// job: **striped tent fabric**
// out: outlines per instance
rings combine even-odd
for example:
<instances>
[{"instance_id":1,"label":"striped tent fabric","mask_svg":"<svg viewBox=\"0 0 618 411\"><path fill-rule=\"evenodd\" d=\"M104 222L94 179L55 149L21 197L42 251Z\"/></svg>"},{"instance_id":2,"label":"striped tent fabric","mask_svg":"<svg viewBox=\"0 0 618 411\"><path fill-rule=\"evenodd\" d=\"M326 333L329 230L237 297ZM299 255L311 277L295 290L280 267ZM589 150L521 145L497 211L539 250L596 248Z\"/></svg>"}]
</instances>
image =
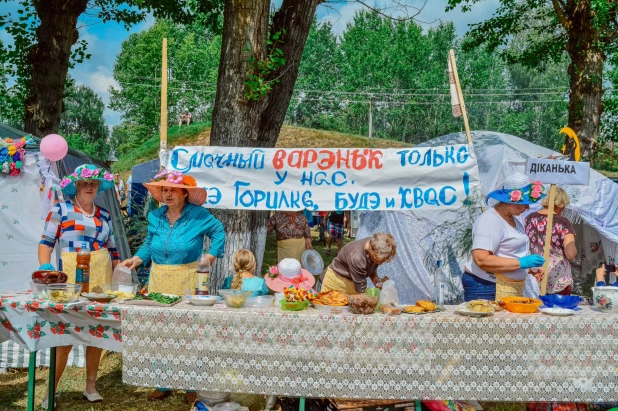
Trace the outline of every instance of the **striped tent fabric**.
<instances>
[{"instance_id":1,"label":"striped tent fabric","mask_svg":"<svg viewBox=\"0 0 618 411\"><path fill-rule=\"evenodd\" d=\"M6 341L0 344L0 369L13 368L28 368L29 358L30 353L22 347L12 341ZM70 352L67 364L68 366L81 367L85 367L85 346L76 344ZM39 366L49 367L49 349L45 349L37 352L36 357L36 365Z\"/></svg>"}]
</instances>

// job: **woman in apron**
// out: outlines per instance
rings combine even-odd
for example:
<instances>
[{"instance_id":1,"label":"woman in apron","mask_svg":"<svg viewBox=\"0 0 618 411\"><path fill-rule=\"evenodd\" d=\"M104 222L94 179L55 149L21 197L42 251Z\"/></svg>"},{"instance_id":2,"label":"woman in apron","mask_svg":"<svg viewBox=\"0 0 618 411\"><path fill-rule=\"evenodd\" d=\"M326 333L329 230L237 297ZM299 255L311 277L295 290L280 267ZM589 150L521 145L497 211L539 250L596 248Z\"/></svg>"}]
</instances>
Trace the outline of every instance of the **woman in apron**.
<instances>
[{"instance_id":1,"label":"woman in apron","mask_svg":"<svg viewBox=\"0 0 618 411\"><path fill-rule=\"evenodd\" d=\"M60 184L64 194L71 199L56 204L47 217L42 238L39 245L38 256L41 270L54 270L51 260L54 247L58 245L61 252L59 268L67 274L69 283L75 283L76 256L85 241L90 251L90 289L111 282L112 270L120 261L113 234L111 215L108 211L94 204L97 194L114 187L113 175L102 170L93 165L87 164L78 167L72 174L63 178ZM95 385L102 349L88 346L86 352L87 379L83 397L90 402L100 402L104 399L96 391ZM56 386L63 373L72 346L63 346L56 349L56 371L55 380ZM42 408L48 409L48 397L43 400Z\"/></svg>"},{"instance_id":2,"label":"woman in apron","mask_svg":"<svg viewBox=\"0 0 618 411\"><path fill-rule=\"evenodd\" d=\"M487 197L496 201L496 205L483 213L473 226L472 241L472 258L466 265L462 280L465 302L477 299L498 300L508 296L523 296L525 281L528 274L540 275L538 267L542 267L545 260L541 255L529 255L528 238L522 223L517 217L526 211L533 204L545 197L541 183L531 184L528 177L520 173L513 173L507 177L501 189L490 192Z\"/></svg>"},{"instance_id":3,"label":"woman in apron","mask_svg":"<svg viewBox=\"0 0 618 411\"><path fill-rule=\"evenodd\" d=\"M151 183L143 183L154 199L164 205L148 214L148 232L145 241L134 257L121 263L130 269L152 262L147 291L179 295L184 295L188 292L194 292L196 279L196 262L200 256L205 236L210 239L210 249L207 255L212 265L217 257L222 257L224 253L225 233L223 225L203 207L207 197L206 190L197 186L195 179L176 171L163 171L156 175ZM162 400L171 395L171 391L159 388L148 396L150 401ZM191 404L195 401L196 394L188 391L185 401Z\"/></svg>"},{"instance_id":4,"label":"woman in apron","mask_svg":"<svg viewBox=\"0 0 618 411\"><path fill-rule=\"evenodd\" d=\"M267 225L267 235L273 232L276 232L277 242L277 260L278 262L286 258L292 258L299 261L302 260L302 255L305 250L312 249L312 238L309 224L302 212L290 211L276 211L270 218Z\"/></svg>"}]
</instances>

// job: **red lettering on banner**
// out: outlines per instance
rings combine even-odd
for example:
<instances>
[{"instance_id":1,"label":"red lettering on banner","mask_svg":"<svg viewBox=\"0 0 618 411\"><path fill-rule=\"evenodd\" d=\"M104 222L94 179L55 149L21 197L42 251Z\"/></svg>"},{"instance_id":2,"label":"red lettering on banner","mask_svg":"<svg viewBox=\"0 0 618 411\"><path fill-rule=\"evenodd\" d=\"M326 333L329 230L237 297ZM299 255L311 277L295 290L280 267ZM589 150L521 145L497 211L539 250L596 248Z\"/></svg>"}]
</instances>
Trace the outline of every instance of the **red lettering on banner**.
<instances>
[{"instance_id":1,"label":"red lettering on banner","mask_svg":"<svg viewBox=\"0 0 618 411\"><path fill-rule=\"evenodd\" d=\"M317 160L318 156L317 152L314 150L306 150L308 151L304 152L303 159L303 168L305 168L310 164L314 163Z\"/></svg>"},{"instance_id":2,"label":"red lettering on banner","mask_svg":"<svg viewBox=\"0 0 618 411\"><path fill-rule=\"evenodd\" d=\"M348 169L350 168L349 164L350 154L349 150L345 150L345 158L342 157L341 150L337 150L336 156L337 160L337 169L341 169L342 167L342 161L345 165L345 168Z\"/></svg>"},{"instance_id":3,"label":"red lettering on banner","mask_svg":"<svg viewBox=\"0 0 618 411\"><path fill-rule=\"evenodd\" d=\"M368 149L364 149L361 155L360 150L354 150L352 154L352 167L356 170L360 170L365 169L367 165L367 161L366 157Z\"/></svg>"},{"instance_id":4,"label":"red lettering on banner","mask_svg":"<svg viewBox=\"0 0 618 411\"><path fill-rule=\"evenodd\" d=\"M325 155L325 157L320 160L318 164L318 168L322 170L326 170L330 168L334 165L335 161L335 156L333 152L331 151L325 150L321 150L319 155Z\"/></svg>"},{"instance_id":5,"label":"red lettering on banner","mask_svg":"<svg viewBox=\"0 0 618 411\"><path fill-rule=\"evenodd\" d=\"M369 150L369 156L368 165L369 169L381 169L383 165L382 162L383 152L380 150Z\"/></svg>"},{"instance_id":6,"label":"red lettering on banner","mask_svg":"<svg viewBox=\"0 0 618 411\"><path fill-rule=\"evenodd\" d=\"M281 170L284 166L284 162L282 161L286 158L286 154L285 150L277 150L273 158L273 167L277 170Z\"/></svg>"},{"instance_id":7,"label":"red lettering on banner","mask_svg":"<svg viewBox=\"0 0 618 411\"><path fill-rule=\"evenodd\" d=\"M293 168L299 168L300 170L303 154L304 153L300 150L294 150L289 153L288 161L288 165Z\"/></svg>"}]
</instances>

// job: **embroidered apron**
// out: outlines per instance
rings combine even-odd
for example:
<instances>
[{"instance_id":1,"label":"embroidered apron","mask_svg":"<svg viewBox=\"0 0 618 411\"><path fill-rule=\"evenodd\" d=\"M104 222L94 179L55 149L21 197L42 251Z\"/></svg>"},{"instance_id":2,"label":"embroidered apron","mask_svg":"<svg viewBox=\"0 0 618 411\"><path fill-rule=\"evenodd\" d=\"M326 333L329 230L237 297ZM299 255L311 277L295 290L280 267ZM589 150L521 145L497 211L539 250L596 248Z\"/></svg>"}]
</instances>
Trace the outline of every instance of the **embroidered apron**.
<instances>
[{"instance_id":1,"label":"embroidered apron","mask_svg":"<svg viewBox=\"0 0 618 411\"><path fill-rule=\"evenodd\" d=\"M89 288L91 292L95 287L99 286L102 288L107 283L111 284L112 280L112 261L108 248L104 248L99 250L90 252L90 267ZM75 283L76 271L76 264L77 252L62 252L61 255L62 265L62 269L68 276L67 283Z\"/></svg>"},{"instance_id":2,"label":"embroidered apron","mask_svg":"<svg viewBox=\"0 0 618 411\"><path fill-rule=\"evenodd\" d=\"M165 265L161 264L157 264L153 262L151 266L148 287L148 292L153 292L170 294L182 296L187 295L193 295L195 292L196 280L197 278L196 263Z\"/></svg>"}]
</instances>

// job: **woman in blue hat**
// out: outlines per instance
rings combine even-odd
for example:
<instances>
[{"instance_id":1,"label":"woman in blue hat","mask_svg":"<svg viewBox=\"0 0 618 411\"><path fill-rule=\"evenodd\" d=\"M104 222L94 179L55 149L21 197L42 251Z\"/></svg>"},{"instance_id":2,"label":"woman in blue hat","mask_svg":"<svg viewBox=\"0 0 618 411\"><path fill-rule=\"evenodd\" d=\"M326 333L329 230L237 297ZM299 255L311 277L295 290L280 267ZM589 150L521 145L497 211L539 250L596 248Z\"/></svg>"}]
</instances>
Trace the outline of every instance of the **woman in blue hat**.
<instances>
[{"instance_id":1,"label":"woman in blue hat","mask_svg":"<svg viewBox=\"0 0 618 411\"><path fill-rule=\"evenodd\" d=\"M538 255L529 255L528 239L523 224L517 217L529 209L530 204L534 204L545 197L543 186L539 183L532 184L525 174L515 173L507 177L501 189L490 192L487 197L496 201L495 205L484 212L473 226L473 236L472 258L466 265L462 280L465 302L476 299L497 300L507 296L523 296L526 276L538 272L538 268L543 266L545 259Z\"/></svg>"},{"instance_id":2,"label":"woman in blue hat","mask_svg":"<svg viewBox=\"0 0 618 411\"><path fill-rule=\"evenodd\" d=\"M51 261L54 247L59 247L61 254L59 269L67 273L69 283L75 283L77 252L85 245L90 251L90 289L111 282L112 270L120 261L113 233L111 214L105 209L96 205L94 201L98 193L114 188L113 175L93 165L86 164L77 167L73 173L63 178L60 185L68 201L56 203L48 215L45 224L42 238L39 244L38 255L41 270L55 270ZM87 379L83 397L90 402L100 402L104 400L96 390L95 385L101 352L100 348L88 346L86 350L86 367ZM66 365L72 346L60 346L56 352L56 370L55 381L57 386ZM48 399L46 395L42 405L44 409L48 409Z\"/></svg>"}]
</instances>

